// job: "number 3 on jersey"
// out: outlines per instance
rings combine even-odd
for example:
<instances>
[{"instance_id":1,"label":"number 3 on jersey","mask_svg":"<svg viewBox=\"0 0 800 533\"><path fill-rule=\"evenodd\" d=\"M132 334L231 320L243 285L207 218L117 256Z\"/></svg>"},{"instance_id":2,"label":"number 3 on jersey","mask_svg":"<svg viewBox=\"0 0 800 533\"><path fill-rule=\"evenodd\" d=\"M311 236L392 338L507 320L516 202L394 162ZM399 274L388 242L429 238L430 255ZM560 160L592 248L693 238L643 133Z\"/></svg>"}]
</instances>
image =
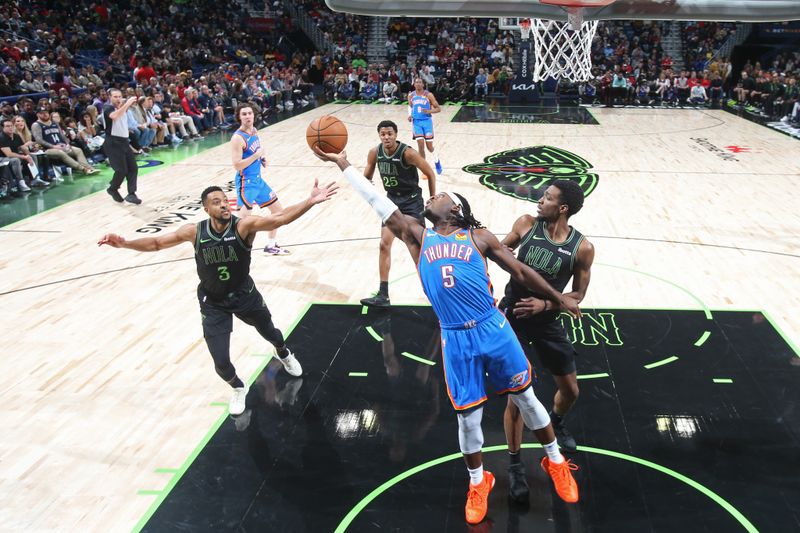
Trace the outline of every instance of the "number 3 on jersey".
<instances>
[{"instance_id":1,"label":"number 3 on jersey","mask_svg":"<svg viewBox=\"0 0 800 533\"><path fill-rule=\"evenodd\" d=\"M218 272L220 281L228 281L230 278L230 274L227 267L225 266L219 266L221 267L217 267Z\"/></svg>"},{"instance_id":2,"label":"number 3 on jersey","mask_svg":"<svg viewBox=\"0 0 800 533\"><path fill-rule=\"evenodd\" d=\"M452 273L454 269L453 265L443 265L441 268L442 281L445 288L450 288L454 287L455 283L455 279Z\"/></svg>"}]
</instances>

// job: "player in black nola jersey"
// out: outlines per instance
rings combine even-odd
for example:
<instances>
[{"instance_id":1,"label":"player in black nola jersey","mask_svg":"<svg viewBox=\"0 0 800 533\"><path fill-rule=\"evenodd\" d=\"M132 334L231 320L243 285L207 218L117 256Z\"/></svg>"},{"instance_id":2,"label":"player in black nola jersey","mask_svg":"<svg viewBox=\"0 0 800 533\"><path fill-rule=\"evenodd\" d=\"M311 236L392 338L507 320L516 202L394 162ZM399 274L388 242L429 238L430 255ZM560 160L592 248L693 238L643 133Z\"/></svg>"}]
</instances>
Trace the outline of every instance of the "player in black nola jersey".
<instances>
[{"instance_id":1,"label":"player in black nola jersey","mask_svg":"<svg viewBox=\"0 0 800 533\"><path fill-rule=\"evenodd\" d=\"M398 126L392 121L386 120L378 123L377 130L382 143L370 150L364 174L371 182L376 166L388 198L399 207L401 213L423 220L424 203L419 182L418 169L427 177L430 197L435 195L436 187L434 171L422 156L415 150L403 143L397 141ZM381 239L379 251L379 266L380 284L378 292L374 296L360 300L361 304L374 307L389 307L388 280L391 262L391 249L395 236L384 224L381 231Z\"/></svg>"},{"instance_id":2,"label":"player in black nola jersey","mask_svg":"<svg viewBox=\"0 0 800 533\"><path fill-rule=\"evenodd\" d=\"M535 270L555 289L562 292L572 277L572 291L564 295L579 303L583 300L590 280L590 270L594 257L594 247L582 234L569 225L568 218L579 211L583 205L584 195L578 184L567 180L558 180L546 189L537 206L537 216L524 215L517 220L502 244L512 249L519 248L517 259ZM557 386L550 417L559 445L565 453L576 452L576 441L564 426L563 418L578 398L579 390L576 374L575 357L576 353L561 324L558 310L552 308L552 303L511 279L505 290L505 295L499 305L526 350L530 342L542 365L552 374ZM509 401L504 415L504 424L510 457L509 477L510 483L509 497L523 503L528 497L528 488L519 452L521 446L523 421L516 405Z\"/></svg>"},{"instance_id":3,"label":"player in black nola jersey","mask_svg":"<svg viewBox=\"0 0 800 533\"><path fill-rule=\"evenodd\" d=\"M290 375L299 376L303 372L300 364L286 345L282 333L273 324L269 310L249 274L252 244L257 232L274 230L295 220L307 212L314 205L329 200L339 188L334 182L319 188L317 180L307 200L288 207L281 212L264 216L250 216L243 220L231 215L227 197L219 186L210 186L202 192L201 201L210 218L195 224L184 225L175 232L158 237L149 237L128 241L116 234L107 234L100 239L98 245L107 244L116 248L127 248L139 251L154 252L186 242L193 243L197 270L200 281L197 291L201 312L204 336L219 376L234 388L228 409L233 416L244 412L247 387L238 376L230 358L230 337L233 315L253 327L275 347L280 360Z\"/></svg>"}]
</instances>

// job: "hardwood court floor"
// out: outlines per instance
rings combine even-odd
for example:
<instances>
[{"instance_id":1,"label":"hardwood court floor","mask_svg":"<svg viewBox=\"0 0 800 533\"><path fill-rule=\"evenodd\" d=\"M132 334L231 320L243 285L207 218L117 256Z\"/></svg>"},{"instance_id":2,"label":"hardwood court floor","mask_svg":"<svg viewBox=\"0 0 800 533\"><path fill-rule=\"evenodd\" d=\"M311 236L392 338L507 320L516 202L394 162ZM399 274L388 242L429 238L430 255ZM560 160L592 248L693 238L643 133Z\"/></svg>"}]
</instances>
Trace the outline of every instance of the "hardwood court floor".
<instances>
[{"instance_id":1,"label":"hardwood court floor","mask_svg":"<svg viewBox=\"0 0 800 533\"><path fill-rule=\"evenodd\" d=\"M204 218L197 204L200 191L209 184L225 185L233 178L226 145L144 176L140 185L143 206L116 205L102 192L18 223L1 234L6 254L0 261L0 319L8 346L0 360L3 438L0 442L0 491L5 495L0 517L4 529L129 531L142 517L156 496L223 413L229 392L215 374L203 341L194 291L197 283L190 245L150 254L96 247L95 242L106 231L132 237L157 234ZM447 106L435 120L437 144L446 171L438 186L466 195L479 221L502 236L521 213L533 211L533 204L492 191L460 168L505 150L537 146L557 147L590 163L600 179L573 223L594 242L597 252L586 308L764 309L795 345L800 338L799 247L797 141L720 111L628 109L591 109L599 125L448 122L459 108ZM280 327L288 327L309 301L354 302L377 288L377 223L371 212L345 185L340 195L279 233L279 242L292 248L292 256L276 258L255 254L251 272ZM363 167L368 149L378 142L375 125L386 117L400 124L402 141L411 141L404 106L330 105L264 129L261 136L270 162L266 175L285 206L305 197L315 177L338 180L340 173L312 157L303 138L308 121L333 112L349 126L351 162ZM269 350L253 330L235 325L231 354L241 376L249 376L262 367ZM396 245L390 294L394 303L422 303L424 298L404 247ZM491 266L496 291L501 291L508 277Z\"/></svg>"}]
</instances>

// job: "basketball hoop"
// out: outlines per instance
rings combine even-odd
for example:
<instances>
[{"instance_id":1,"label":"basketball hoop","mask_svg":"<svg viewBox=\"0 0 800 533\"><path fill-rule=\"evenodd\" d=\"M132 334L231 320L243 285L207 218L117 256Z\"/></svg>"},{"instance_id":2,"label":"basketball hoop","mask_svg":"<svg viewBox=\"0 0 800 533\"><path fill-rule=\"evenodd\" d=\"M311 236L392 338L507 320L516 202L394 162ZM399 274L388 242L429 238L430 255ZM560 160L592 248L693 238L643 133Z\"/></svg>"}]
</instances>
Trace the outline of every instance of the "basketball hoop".
<instances>
[{"instance_id":1,"label":"basketball hoop","mask_svg":"<svg viewBox=\"0 0 800 533\"><path fill-rule=\"evenodd\" d=\"M536 61L533 73L534 81L541 81L550 78L565 79L575 82L582 82L587 81L592 77L591 68L591 44L596 32L598 21L581 22L578 26L577 21L571 22L563 22L550 20L534 19L534 32L533 39Z\"/></svg>"},{"instance_id":2,"label":"basketball hoop","mask_svg":"<svg viewBox=\"0 0 800 533\"><path fill-rule=\"evenodd\" d=\"M543 4L558 6L567 12L567 22L542 19L533 19L533 39L536 62L533 72L533 81L541 81L550 78L565 79L575 82L584 82L592 78L591 45L597 29L598 21L584 21L583 13L584 9L605 7L616 0L538 0Z\"/></svg>"}]
</instances>

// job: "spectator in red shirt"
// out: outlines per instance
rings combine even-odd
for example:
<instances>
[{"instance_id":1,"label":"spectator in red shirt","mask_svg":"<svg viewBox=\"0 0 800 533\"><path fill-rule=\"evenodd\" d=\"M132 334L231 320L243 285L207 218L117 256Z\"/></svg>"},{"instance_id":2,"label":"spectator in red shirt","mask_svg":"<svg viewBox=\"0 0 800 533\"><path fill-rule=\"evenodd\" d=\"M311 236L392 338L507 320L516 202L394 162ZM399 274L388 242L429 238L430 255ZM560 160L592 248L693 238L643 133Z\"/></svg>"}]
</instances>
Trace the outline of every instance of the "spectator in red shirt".
<instances>
[{"instance_id":1,"label":"spectator in red shirt","mask_svg":"<svg viewBox=\"0 0 800 533\"><path fill-rule=\"evenodd\" d=\"M209 126L204 116L199 107L196 99L197 93L195 89L191 87L185 89L184 95L185 94L181 101L182 107L185 115L191 117L198 131L203 132L209 129Z\"/></svg>"},{"instance_id":2,"label":"spectator in red shirt","mask_svg":"<svg viewBox=\"0 0 800 533\"><path fill-rule=\"evenodd\" d=\"M138 84L142 84L144 80L145 81L151 78L155 78L157 75L154 69L150 65L149 60L142 60L140 66L135 69L134 75L135 79Z\"/></svg>"}]
</instances>

